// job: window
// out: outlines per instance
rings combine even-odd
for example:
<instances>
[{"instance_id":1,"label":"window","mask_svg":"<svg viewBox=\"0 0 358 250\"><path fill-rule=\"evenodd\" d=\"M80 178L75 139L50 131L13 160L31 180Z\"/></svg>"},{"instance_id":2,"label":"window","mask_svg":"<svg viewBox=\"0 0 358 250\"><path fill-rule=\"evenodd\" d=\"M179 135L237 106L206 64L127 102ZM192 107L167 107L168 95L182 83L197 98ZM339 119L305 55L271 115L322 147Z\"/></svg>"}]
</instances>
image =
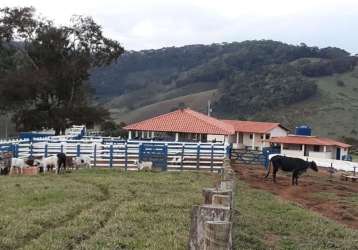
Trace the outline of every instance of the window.
<instances>
[{"instance_id":1,"label":"window","mask_svg":"<svg viewBox=\"0 0 358 250\"><path fill-rule=\"evenodd\" d=\"M250 139L253 139L253 134L250 134Z\"/></svg>"},{"instance_id":2,"label":"window","mask_svg":"<svg viewBox=\"0 0 358 250\"><path fill-rule=\"evenodd\" d=\"M264 136L262 135L259 137L262 139L264 139Z\"/></svg>"},{"instance_id":3,"label":"window","mask_svg":"<svg viewBox=\"0 0 358 250\"><path fill-rule=\"evenodd\" d=\"M320 150L320 146L318 145L314 145L314 150L313 148L314 152L319 152Z\"/></svg>"},{"instance_id":4,"label":"window","mask_svg":"<svg viewBox=\"0 0 358 250\"><path fill-rule=\"evenodd\" d=\"M266 134L266 140L270 139L270 134Z\"/></svg>"}]
</instances>

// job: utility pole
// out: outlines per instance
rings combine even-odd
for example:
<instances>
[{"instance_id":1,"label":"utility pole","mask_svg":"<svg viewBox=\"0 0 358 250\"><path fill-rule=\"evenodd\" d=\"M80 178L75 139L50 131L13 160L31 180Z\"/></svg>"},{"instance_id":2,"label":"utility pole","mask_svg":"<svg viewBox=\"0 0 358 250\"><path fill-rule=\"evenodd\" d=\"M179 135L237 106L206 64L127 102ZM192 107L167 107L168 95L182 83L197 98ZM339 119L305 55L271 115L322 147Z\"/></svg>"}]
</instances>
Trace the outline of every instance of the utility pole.
<instances>
[{"instance_id":1,"label":"utility pole","mask_svg":"<svg viewBox=\"0 0 358 250\"><path fill-rule=\"evenodd\" d=\"M208 108L207 106L208 110L207 109L208 116L211 116L212 110L211 106L211 102L212 101L208 100Z\"/></svg>"}]
</instances>

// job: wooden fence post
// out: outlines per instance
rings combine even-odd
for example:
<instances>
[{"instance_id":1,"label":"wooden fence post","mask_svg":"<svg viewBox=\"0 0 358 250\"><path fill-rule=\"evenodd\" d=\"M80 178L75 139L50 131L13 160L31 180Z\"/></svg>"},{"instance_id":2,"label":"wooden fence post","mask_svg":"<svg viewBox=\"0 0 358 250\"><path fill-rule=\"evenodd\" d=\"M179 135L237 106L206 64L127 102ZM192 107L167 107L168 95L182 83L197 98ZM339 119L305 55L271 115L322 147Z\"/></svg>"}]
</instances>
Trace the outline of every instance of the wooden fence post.
<instances>
[{"instance_id":1,"label":"wooden fence post","mask_svg":"<svg viewBox=\"0 0 358 250\"><path fill-rule=\"evenodd\" d=\"M113 144L111 144L110 147L110 162L109 167L112 168L113 166Z\"/></svg>"}]
</instances>

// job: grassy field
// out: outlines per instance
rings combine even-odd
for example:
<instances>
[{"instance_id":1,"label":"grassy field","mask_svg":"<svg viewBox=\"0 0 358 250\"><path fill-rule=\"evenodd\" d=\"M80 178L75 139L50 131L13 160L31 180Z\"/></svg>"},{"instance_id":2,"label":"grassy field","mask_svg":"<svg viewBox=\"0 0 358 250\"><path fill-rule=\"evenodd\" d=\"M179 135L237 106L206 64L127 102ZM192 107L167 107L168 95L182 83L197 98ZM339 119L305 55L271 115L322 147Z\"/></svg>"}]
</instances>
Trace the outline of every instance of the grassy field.
<instances>
[{"instance_id":1,"label":"grassy field","mask_svg":"<svg viewBox=\"0 0 358 250\"><path fill-rule=\"evenodd\" d=\"M63 176L8 177L0 177L0 249L97 249L185 249L187 242L190 225L190 213L192 205L202 203L201 188L213 186L216 176L208 173L155 173L121 172L113 170L93 170L67 174Z\"/></svg>"},{"instance_id":2,"label":"grassy field","mask_svg":"<svg viewBox=\"0 0 358 250\"><path fill-rule=\"evenodd\" d=\"M235 216L234 235L234 244L236 249L295 249L300 250L307 249L358 249L358 230L353 230L326 218L302 208L295 204L284 200L266 191L256 189L249 187L244 181L239 181L235 201L238 212ZM323 198L329 198L325 194Z\"/></svg>"}]
</instances>

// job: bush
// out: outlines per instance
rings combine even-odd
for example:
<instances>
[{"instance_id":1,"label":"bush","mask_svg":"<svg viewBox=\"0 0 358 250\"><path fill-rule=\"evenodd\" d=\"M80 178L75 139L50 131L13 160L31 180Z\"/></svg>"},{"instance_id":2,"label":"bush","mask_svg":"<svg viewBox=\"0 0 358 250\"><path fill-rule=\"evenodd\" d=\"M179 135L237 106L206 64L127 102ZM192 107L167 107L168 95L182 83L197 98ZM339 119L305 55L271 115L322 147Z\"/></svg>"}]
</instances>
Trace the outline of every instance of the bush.
<instances>
[{"instance_id":1,"label":"bush","mask_svg":"<svg viewBox=\"0 0 358 250\"><path fill-rule=\"evenodd\" d=\"M345 85L344 81L340 80L337 80L336 84L338 85L336 86L342 87L346 86Z\"/></svg>"}]
</instances>

